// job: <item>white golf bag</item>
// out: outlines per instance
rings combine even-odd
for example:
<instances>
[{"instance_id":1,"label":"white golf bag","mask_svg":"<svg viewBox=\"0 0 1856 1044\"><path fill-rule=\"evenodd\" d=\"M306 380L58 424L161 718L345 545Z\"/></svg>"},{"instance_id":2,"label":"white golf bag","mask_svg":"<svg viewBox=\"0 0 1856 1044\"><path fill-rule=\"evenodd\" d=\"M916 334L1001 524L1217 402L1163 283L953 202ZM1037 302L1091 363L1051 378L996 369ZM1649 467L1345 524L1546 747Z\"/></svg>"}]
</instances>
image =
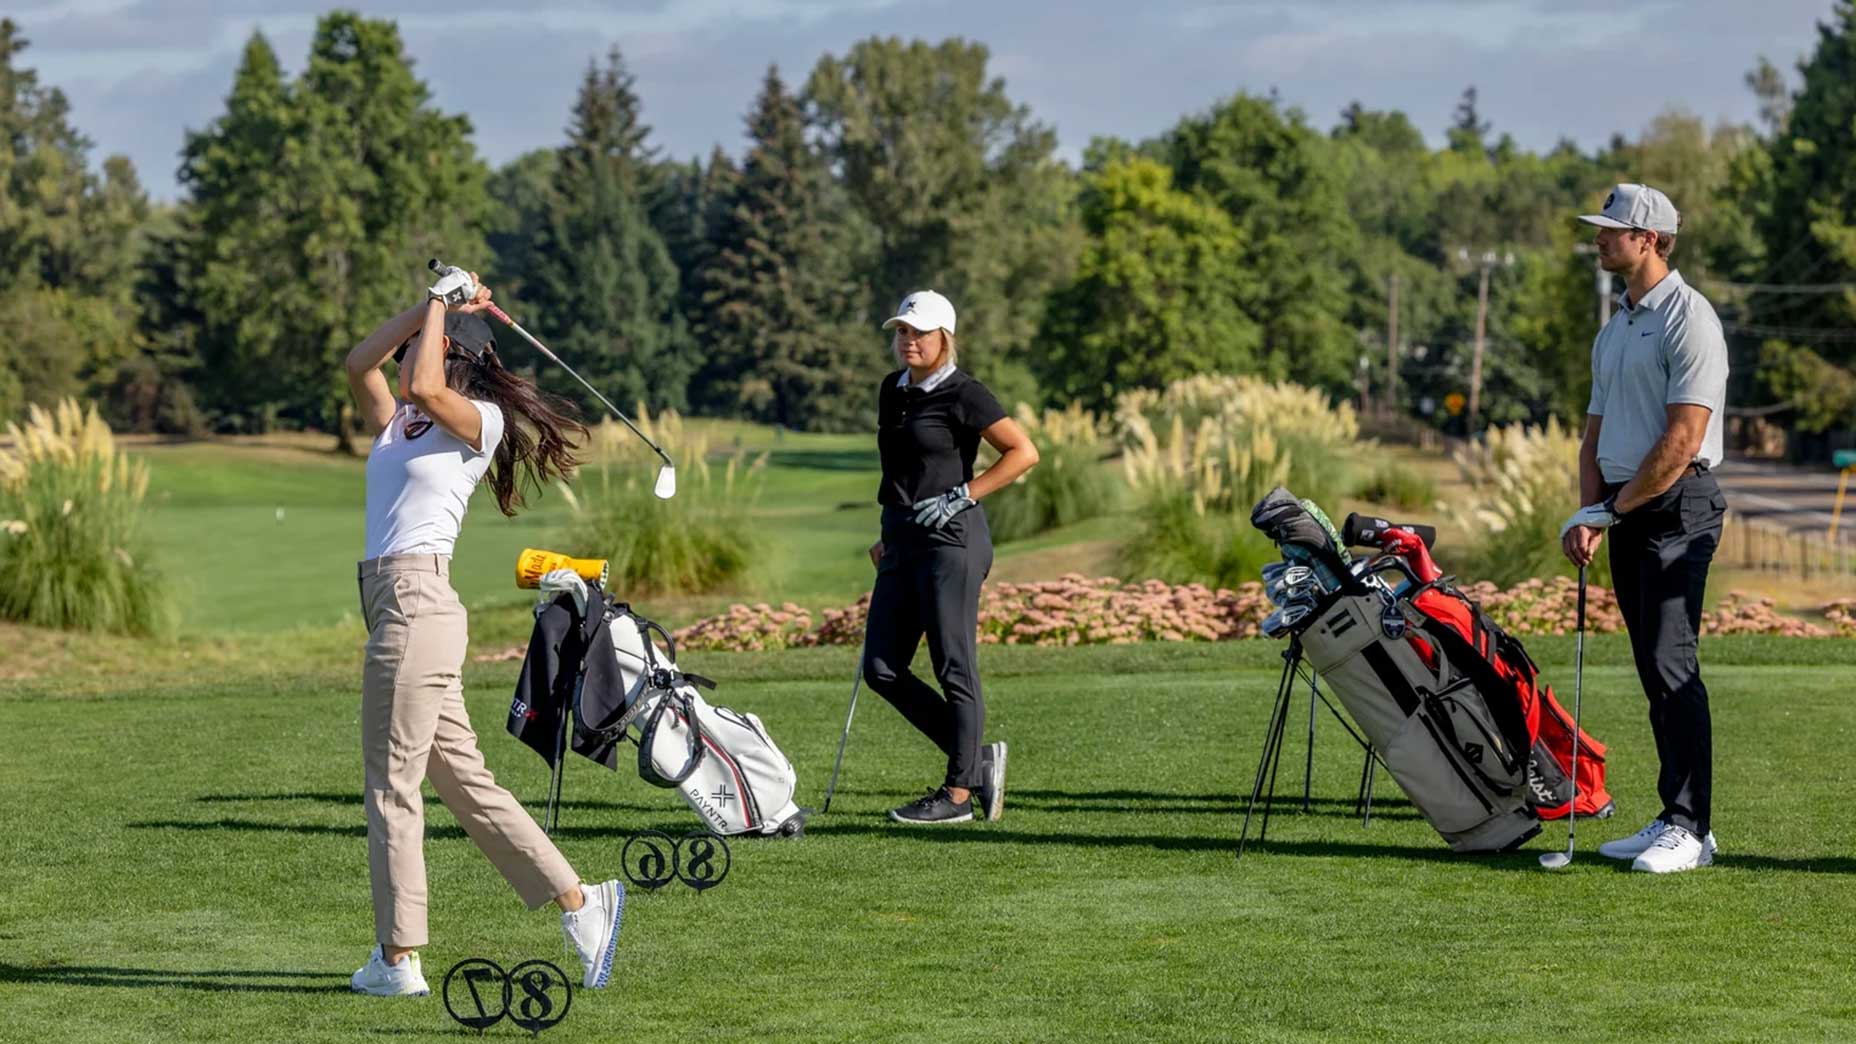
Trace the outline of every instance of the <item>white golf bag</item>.
<instances>
[{"instance_id":1,"label":"white golf bag","mask_svg":"<svg viewBox=\"0 0 1856 1044\"><path fill-rule=\"evenodd\" d=\"M622 610L609 615L609 632L626 691L624 715L617 722L596 731L615 739L634 729L640 777L657 786L676 789L712 830L721 835L796 836L803 832L805 812L793 802L797 773L756 716L708 704L698 687L714 687L707 679L681 672L675 663L674 640L656 624ZM663 637L664 649L650 639L651 631Z\"/></svg>"}]
</instances>

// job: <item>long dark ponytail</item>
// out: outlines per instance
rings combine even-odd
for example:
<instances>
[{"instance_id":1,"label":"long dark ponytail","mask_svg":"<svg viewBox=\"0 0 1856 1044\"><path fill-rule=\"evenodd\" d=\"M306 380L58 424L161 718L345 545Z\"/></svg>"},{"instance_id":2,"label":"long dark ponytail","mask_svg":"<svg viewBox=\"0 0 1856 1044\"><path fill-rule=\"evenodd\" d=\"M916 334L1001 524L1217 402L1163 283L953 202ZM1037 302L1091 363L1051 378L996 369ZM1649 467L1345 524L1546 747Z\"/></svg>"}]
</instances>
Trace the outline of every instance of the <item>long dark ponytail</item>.
<instances>
[{"instance_id":1,"label":"long dark ponytail","mask_svg":"<svg viewBox=\"0 0 1856 1044\"><path fill-rule=\"evenodd\" d=\"M504 419L504 433L496 448L486 478L502 514L513 517L527 503L522 487L538 490L549 481L570 477L583 460L575 454L585 443L589 434L574 403L540 390L535 384L503 368L492 347L475 356L460 352L447 356L445 368L447 386L468 398L493 403L501 409Z\"/></svg>"}]
</instances>

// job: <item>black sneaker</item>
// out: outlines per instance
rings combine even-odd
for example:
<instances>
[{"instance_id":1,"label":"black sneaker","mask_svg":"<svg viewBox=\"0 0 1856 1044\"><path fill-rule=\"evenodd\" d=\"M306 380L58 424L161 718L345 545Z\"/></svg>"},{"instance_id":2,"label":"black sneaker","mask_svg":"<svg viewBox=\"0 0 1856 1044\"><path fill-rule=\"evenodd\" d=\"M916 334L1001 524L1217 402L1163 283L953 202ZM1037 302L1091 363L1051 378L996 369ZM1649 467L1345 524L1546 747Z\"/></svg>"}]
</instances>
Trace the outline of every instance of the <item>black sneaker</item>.
<instances>
[{"instance_id":1,"label":"black sneaker","mask_svg":"<svg viewBox=\"0 0 1856 1044\"><path fill-rule=\"evenodd\" d=\"M1002 817L1005 789L1007 744L1002 741L982 745L980 760L981 780L973 791L979 802L979 810L986 820L997 821Z\"/></svg>"},{"instance_id":2,"label":"black sneaker","mask_svg":"<svg viewBox=\"0 0 1856 1044\"><path fill-rule=\"evenodd\" d=\"M973 819L972 801L954 803L944 786L915 801L889 812L890 818L898 822L918 824L931 824L969 822Z\"/></svg>"}]
</instances>

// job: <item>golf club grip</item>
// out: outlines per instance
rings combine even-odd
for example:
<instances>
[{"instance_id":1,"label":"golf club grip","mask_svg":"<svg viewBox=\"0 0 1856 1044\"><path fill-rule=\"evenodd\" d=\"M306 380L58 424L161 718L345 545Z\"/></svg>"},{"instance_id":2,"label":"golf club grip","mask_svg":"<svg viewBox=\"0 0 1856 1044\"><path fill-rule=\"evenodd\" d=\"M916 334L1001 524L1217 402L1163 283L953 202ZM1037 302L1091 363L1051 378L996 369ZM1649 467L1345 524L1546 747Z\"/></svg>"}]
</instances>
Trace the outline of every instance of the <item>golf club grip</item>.
<instances>
[{"instance_id":1,"label":"golf club grip","mask_svg":"<svg viewBox=\"0 0 1856 1044\"><path fill-rule=\"evenodd\" d=\"M1350 546L1382 547L1382 533L1391 527L1405 529L1414 533L1427 548L1435 548L1437 531L1435 527L1416 523L1394 522L1386 519L1362 515L1356 512L1349 514L1342 527L1342 538Z\"/></svg>"},{"instance_id":2,"label":"golf club grip","mask_svg":"<svg viewBox=\"0 0 1856 1044\"><path fill-rule=\"evenodd\" d=\"M443 274L446 270L448 266L444 265L438 258L434 257L428 261L428 268L435 273Z\"/></svg>"}]
</instances>

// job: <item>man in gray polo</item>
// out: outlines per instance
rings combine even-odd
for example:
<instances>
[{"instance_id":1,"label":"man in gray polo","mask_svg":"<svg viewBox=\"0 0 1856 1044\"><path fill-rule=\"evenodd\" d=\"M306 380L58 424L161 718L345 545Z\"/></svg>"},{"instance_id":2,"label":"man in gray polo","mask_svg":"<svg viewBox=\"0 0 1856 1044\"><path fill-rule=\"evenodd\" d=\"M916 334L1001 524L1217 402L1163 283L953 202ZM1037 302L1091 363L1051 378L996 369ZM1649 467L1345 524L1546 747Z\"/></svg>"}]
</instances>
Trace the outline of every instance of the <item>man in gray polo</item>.
<instances>
[{"instance_id":1,"label":"man in gray polo","mask_svg":"<svg viewBox=\"0 0 1856 1044\"><path fill-rule=\"evenodd\" d=\"M1708 701L1698 662L1697 639L1707 573L1720 536L1725 499L1709 469L1720 461L1728 360L1721 326L1711 305L1668 264L1680 222L1676 208L1662 192L1644 185L1619 184L1598 214L1579 219L1598 228L1595 240L1602 267L1624 278L1628 289L1592 347L1592 391L1580 456L1581 508L1562 529L1563 551L1576 566L1589 564L1608 528L1613 582L1648 705L1659 761L1660 813L1643 831L1599 846L1603 855L1632 861L1633 870L1664 873L1710 865L1716 850L1710 823L1712 752Z\"/></svg>"}]
</instances>

